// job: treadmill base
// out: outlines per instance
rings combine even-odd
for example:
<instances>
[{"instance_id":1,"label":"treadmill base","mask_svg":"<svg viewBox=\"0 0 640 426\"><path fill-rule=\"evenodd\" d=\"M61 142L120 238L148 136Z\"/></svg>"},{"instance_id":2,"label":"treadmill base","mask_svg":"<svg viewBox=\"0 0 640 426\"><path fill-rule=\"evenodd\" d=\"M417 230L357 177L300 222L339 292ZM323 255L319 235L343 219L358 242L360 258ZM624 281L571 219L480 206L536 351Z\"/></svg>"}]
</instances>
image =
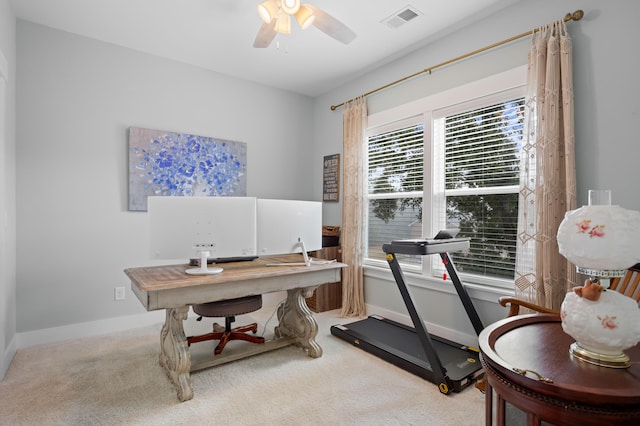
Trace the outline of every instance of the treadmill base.
<instances>
[{"instance_id":1,"label":"treadmill base","mask_svg":"<svg viewBox=\"0 0 640 426\"><path fill-rule=\"evenodd\" d=\"M430 334L434 349L439 357L452 384L452 389L441 385L438 377L434 374L415 329L405 325L376 315L372 315L363 320L348 324L331 326L330 330L333 335L347 341L364 350L409 372L439 385L441 392L447 394L451 391L459 392L473 383L483 372L479 359L478 351L451 341Z\"/></svg>"}]
</instances>

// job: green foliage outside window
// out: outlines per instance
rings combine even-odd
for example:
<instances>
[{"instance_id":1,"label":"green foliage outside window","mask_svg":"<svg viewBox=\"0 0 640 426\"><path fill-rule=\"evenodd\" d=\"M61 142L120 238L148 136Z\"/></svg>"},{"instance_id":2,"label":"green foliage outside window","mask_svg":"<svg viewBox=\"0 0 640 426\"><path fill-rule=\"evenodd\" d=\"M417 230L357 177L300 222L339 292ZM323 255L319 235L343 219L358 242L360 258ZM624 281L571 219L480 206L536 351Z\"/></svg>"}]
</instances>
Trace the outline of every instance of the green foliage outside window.
<instances>
[{"instance_id":1,"label":"green foliage outside window","mask_svg":"<svg viewBox=\"0 0 640 426\"><path fill-rule=\"evenodd\" d=\"M517 226L520 151L523 138L523 122L524 98L449 116L444 119L444 162L447 226L460 228L460 236L469 237L472 245L467 252L451 253L458 271L507 278L514 276ZM369 201L370 222L369 238L377 244L376 235L385 235L383 228L395 226L399 234L404 234L409 211L415 222L422 222L422 197L411 196L423 191L424 156L423 125L419 124L373 136L368 139L369 163L368 167ZM398 220L404 221L402 226L396 224ZM379 194L390 194L386 198Z\"/></svg>"}]
</instances>

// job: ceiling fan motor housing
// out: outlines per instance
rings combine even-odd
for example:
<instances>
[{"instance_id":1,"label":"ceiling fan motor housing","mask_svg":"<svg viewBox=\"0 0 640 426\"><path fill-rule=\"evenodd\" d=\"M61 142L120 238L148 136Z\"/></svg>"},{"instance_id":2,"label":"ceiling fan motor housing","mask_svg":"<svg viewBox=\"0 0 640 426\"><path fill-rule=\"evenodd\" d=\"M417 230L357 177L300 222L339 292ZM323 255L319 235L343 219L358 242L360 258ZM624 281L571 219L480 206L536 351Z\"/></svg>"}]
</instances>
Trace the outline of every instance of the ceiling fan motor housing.
<instances>
[{"instance_id":1,"label":"ceiling fan motor housing","mask_svg":"<svg viewBox=\"0 0 640 426\"><path fill-rule=\"evenodd\" d=\"M280 8L286 13L290 15L295 15L293 14L297 13L300 8L300 0L281 0Z\"/></svg>"}]
</instances>

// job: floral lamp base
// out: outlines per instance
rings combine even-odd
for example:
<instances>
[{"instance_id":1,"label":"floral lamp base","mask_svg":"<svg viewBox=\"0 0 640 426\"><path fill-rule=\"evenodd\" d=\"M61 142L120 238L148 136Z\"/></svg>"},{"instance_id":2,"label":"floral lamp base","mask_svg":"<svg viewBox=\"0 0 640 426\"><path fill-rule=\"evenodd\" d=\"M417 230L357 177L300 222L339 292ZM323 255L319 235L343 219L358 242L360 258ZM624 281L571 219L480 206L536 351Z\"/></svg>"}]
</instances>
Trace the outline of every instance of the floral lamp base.
<instances>
[{"instance_id":1,"label":"floral lamp base","mask_svg":"<svg viewBox=\"0 0 640 426\"><path fill-rule=\"evenodd\" d=\"M579 343L575 342L570 347L569 352L573 357L582 361L600 366L614 368L626 368L630 367L630 360L628 356L622 352L618 354L613 355L600 353L581 347Z\"/></svg>"},{"instance_id":2,"label":"floral lamp base","mask_svg":"<svg viewBox=\"0 0 640 426\"><path fill-rule=\"evenodd\" d=\"M564 331L577 341L570 348L570 353L579 360L604 367L617 368L627 368L631 365L629 358L623 351L637 344L640 339L640 310L635 300L614 291L604 291L596 302L569 291L566 296L561 307L562 326Z\"/></svg>"}]
</instances>

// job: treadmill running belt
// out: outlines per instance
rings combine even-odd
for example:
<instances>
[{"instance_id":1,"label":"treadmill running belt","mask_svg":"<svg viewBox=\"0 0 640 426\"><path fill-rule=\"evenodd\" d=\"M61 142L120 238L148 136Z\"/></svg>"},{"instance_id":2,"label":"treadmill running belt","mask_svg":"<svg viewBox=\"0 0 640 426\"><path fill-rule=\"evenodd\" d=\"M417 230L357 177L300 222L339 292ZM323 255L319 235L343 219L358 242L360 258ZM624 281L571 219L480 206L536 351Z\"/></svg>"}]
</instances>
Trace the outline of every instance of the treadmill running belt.
<instances>
[{"instance_id":1,"label":"treadmill running belt","mask_svg":"<svg viewBox=\"0 0 640 426\"><path fill-rule=\"evenodd\" d=\"M414 328L377 316L371 316L366 319L348 324L331 326L331 333L386 361L428 380L434 382L434 374L418 336ZM453 390L458 392L473 382L482 372L478 352L470 349L466 346L432 335L430 335L434 349L446 371L447 375L454 385Z\"/></svg>"}]
</instances>

